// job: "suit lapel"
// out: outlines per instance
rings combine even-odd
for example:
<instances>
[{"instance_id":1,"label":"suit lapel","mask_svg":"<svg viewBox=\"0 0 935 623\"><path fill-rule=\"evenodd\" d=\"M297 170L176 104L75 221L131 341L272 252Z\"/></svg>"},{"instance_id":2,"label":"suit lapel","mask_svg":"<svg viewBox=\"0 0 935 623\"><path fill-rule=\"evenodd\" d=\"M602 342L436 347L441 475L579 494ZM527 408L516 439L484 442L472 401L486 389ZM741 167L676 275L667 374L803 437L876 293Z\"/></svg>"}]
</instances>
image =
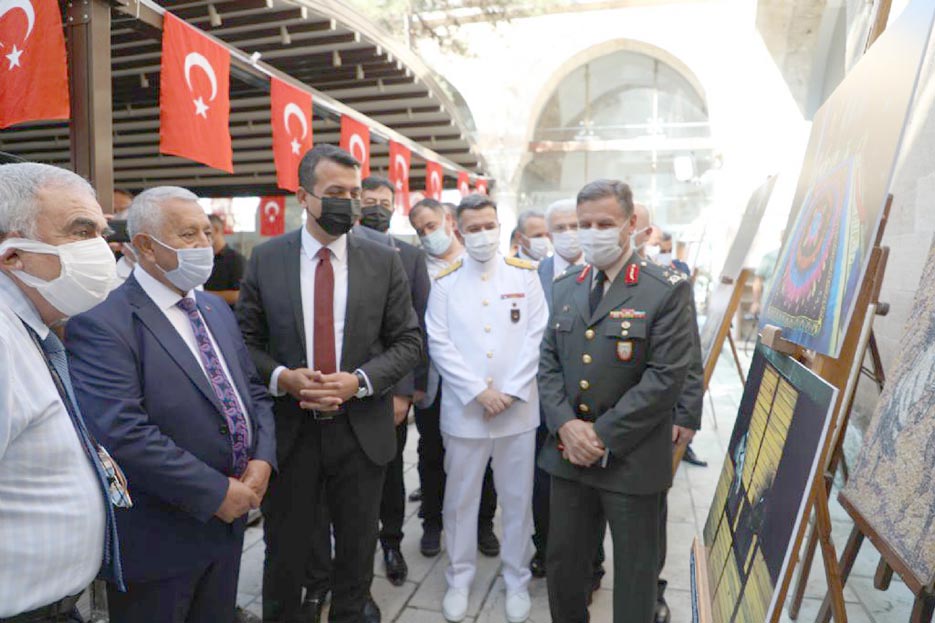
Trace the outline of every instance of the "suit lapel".
<instances>
[{"instance_id":1,"label":"suit lapel","mask_svg":"<svg viewBox=\"0 0 935 623\"><path fill-rule=\"evenodd\" d=\"M590 320L591 316L590 312L589 297L590 289L593 283L593 279L588 271L581 283L577 283L573 295L573 301L579 314L586 325L590 326ZM574 278L579 280L580 276Z\"/></svg>"},{"instance_id":2,"label":"suit lapel","mask_svg":"<svg viewBox=\"0 0 935 623\"><path fill-rule=\"evenodd\" d=\"M220 413L222 408L204 372L196 360L194 355L164 314L155 304L143 290L132 275L127 279L129 300L134 309L134 313L153 335L158 343L164 348L169 355L186 374L193 383Z\"/></svg>"},{"instance_id":3,"label":"suit lapel","mask_svg":"<svg viewBox=\"0 0 935 623\"><path fill-rule=\"evenodd\" d=\"M340 369L344 361L354 361L355 359L350 353L353 345L348 327L356 327L356 314L358 305L364 298L364 287L369 280L366 274L367 264L366 257L358 245L353 234L346 235L347 243L348 282L345 317L342 345L342 361L338 362Z\"/></svg>"},{"instance_id":4,"label":"suit lapel","mask_svg":"<svg viewBox=\"0 0 935 623\"><path fill-rule=\"evenodd\" d=\"M301 249L301 228L290 235L286 253L283 257L284 263L284 273L286 281L286 290L291 300L296 331L301 341L301 348L303 353L307 351L307 338L305 334L304 317L302 302L301 271L302 254Z\"/></svg>"}]
</instances>

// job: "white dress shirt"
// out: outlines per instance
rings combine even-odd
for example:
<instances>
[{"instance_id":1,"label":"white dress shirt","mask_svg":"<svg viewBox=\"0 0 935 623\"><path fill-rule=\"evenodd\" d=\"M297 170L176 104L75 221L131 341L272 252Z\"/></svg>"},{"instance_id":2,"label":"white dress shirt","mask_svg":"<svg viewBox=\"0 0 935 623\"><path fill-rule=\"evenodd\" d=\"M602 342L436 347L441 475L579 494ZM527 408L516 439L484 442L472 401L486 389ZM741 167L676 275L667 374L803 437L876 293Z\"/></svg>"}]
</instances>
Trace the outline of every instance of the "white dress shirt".
<instances>
[{"instance_id":1,"label":"white dress shirt","mask_svg":"<svg viewBox=\"0 0 935 623\"><path fill-rule=\"evenodd\" d=\"M495 438L522 433L537 428L540 419L536 375L538 369L540 344L547 320L548 310L537 271L508 265L502 255L497 254L490 262L480 263L465 254L462 267L433 283L426 316L431 357L442 376L441 432L448 435L467 438ZM510 408L488 421L484 419L484 408L474 399L489 387L518 398Z\"/></svg>"},{"instance_id":2,"label":"white dress shirt","mask_svg":"<svg viewBox=\"0 0 935 623\"><path fill-rule=\"evenodd\" d=\"M139 284L144 291L164 315L188 347L200 367L210 381L199 352L197 341L188 314L177 305L183 297L154 278L139 265L134 268L133 274ZM213 335L209 326L199 311L199 315L206 328L211 344L219 359L225 375L233 390L241 411L246 419L247 439L248 448L251 442L251 428L249 415L239 391L231 376L227 362ZM195 301L194 292L189 291L184 297Z\"/></svg>"},{"instance_id":3,"label":"white dress shirt","mask_svg":"<svg viewBox=\"0 0 935 623\"><path fill-rule=\"evenodd\" d=\"M22 324L27 323L43 340L50 331L41 320L34 306L9 278L0 273L0 617L8 617L41 607L83 590L97 575L102 563L105 523L105 504L97 474L83 448L49 371L44 356Z\"/></svg>"},{"instance_id":4,"label":"white dress shirt","mask_svg":"<svg viewBox=\"0 0 935 623\"><path fill-rule=\"evenodd\" d=\"M303 227L301 233L300 282L304 325L306 340L306 360L310 368L314 368L314 337L315 275L319 260L317 255L323 245L318 241ZM334 277L333 310L335 345L335 359L337 370L341 370L344 329L347 308L348 272L347 235L343 235L328 244ZM287 367L279 366L273 372L270 379L269 391L274 397L286 394L278 389L278 377ZM366 374L359 370L364 377L369 396L372 392L372 387Z\"/></svg>"}]
</instances>

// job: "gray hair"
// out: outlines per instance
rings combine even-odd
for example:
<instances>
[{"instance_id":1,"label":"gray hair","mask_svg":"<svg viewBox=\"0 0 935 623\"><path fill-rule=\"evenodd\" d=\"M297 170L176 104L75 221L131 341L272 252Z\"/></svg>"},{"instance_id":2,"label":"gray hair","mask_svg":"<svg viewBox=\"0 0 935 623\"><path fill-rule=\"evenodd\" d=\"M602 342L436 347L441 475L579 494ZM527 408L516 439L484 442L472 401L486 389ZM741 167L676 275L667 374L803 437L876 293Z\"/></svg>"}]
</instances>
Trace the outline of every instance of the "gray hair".
<instances>
[{"instance_id":1,"label":"gray hair","mask_svg":"<svg viewBox=\"0 0 935 623\"><path fill-rule=\"evenodd\" d=\"M153 234L158 232L162 225L163 217L163 205L169 201L178 200L197 202L198 196L185 188L174 186L161 186L145 190L134 198L128 210L128 233L131 239L139 233Z\"/></svg>"},{"instance_id":2,"label":"gray hair","mask_svg":"<svg viewBox=\"0 0 935 623\"><path fill-rule=\"evenodd\" d=\"M563 199L554 202L548 206L545 212L546 223L549 230L551 231L551 219L553 215L569 213L576 213L576 203L574 199Z\"/></svg>"},{"instance_id":3,"label":"gray hair","mask_svg":"<svg viewBox=\"0 0 935 623\"><path fill-rule=\"evenodd\" d=\"M525 226L529 219L534 218L538 218L545 219L545 215L542 211L534 209L530 209L520 213L518 216L517 225L518 230L525 235L526 231Z\"/></svg>"},{"instance_id":4,"label":"gray hair","mask_svg":"<svg viewBox=\"0 0 935 623\"><path fill-rule=\"evenodd\" d=\"M41 190L52 187L72 189L90 194L92 197L96 197L93 187L82 177L68 170L54 166L37 163L14 163L0 166L0 237L16 232L27 238L34 238L36 234L36 222L39 211L37 196Z\"/></svg>"}]
</instances>

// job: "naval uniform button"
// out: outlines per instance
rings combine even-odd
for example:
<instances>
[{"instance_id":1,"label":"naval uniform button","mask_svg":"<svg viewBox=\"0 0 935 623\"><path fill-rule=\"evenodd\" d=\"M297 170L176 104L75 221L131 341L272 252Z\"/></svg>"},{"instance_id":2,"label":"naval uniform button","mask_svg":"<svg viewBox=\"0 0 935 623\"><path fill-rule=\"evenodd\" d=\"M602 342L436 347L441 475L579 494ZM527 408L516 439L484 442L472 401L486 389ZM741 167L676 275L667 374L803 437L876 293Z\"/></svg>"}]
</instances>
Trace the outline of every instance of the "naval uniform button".
<instances>
[{"instance_id":1,"label":"naval uniform button","mask_svg":"<svg viewBox=\"0 0 935 623\"><path fill-rule=\"evenodd\" d=\"M584 364L588 364L592 363L592 357L588 354L583 354L582 357L582 361Z\"/></svg>"},{"instance_id":2,"label":"naval uniform button","mask_svg":"<svg viewBox=\"0 0 935 623\"><path fill-rule=\"evenodd\" d=\"M590 412L590 410L587 404L582 403L578 405L578 409L580 413L586 414Z\"/></svg>"},{"instance_id":3,"label":"naval uniform button","mask_svg":"<svg viewBox=\"0 0 935 623\"><path fill-rule=\"evenodd\" d=\"M621 323L621 327L624 329L628 329L631 327L631 323L629 321L625 321Z\"/></svg>"},{"instance_id":4,"label":"naval uniform button","mask_svg":"<svg viewBox=\"0 0 935 623\"><path fill-rule=\"evenodd\" d=\"M493 377L487 377L486 380L487 385L492 385L493 381Z\"/></svg>"},{"instance_id":5,"label":"naval uniform button","mask_svg":"<svg viewBox=\"0 0 935 623\"><path fill-rule=\"evenodd\" d=\"M489 300L487 299L483 299L482 302L483 306L488 306L489 304Z\"/></svg>"},{"instance_id":6,"label":"naval uniform button","mask_svg":"<svg viewBox=\"0 0 935 623\"><path fill-rule=\"evenodd\" d=\"M484 327L484 330L486 333L490 333L491 331L491 327L492 326L488 325Z\"/></svg>"},{"instance_id":7,"label":"naval uniform button","mask_svg":"<svg viewBox=\"0 0 935 623\"><path fill-rule=\"evenodd\" d=\"M586 380L582 380L579 382L579 386L582 390L586 390L589 389L590 385L588 381Z\"/></svg>"},{"instance_id":8,"label":"naval uniform button","mask_svg":"<svg viewBox=\"0 0 935 623\"><path fill-rule=\"evenodd\" d=\"M482 281L485 281L485 283L488 279L489 278L487 273L483 273L481 276Z\"/></svg>"},{"instance_id":9,"label":"naval uniform button","mask_svg":"<svg viewBox=\"0 0 935 623\"><path fill-rule=\"evenodd\" d=\"M494 355L493 351L488 351L487 353L487 357L488 359L492 359Z\"/></svg>"},{"instance_id":10,"label":"naval uniform button","mask_svg":"<svg viewBox=\"0 0 935 623\"><path fill-rule=\"evenodd\" d=\"M595 331L592 329L587 329L584 334L586 339L591 340L595 337Z\"/></svg>"}]
</instances>

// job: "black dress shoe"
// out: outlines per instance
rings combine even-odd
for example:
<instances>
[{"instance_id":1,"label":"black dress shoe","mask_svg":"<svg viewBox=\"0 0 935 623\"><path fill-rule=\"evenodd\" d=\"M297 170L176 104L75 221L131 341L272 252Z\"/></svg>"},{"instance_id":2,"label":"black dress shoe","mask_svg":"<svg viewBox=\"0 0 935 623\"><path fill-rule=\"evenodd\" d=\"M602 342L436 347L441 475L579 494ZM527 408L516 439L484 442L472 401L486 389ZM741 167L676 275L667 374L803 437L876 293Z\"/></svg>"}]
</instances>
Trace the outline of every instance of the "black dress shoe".
<instances>
[{"instance_id":1,"label":"black dress shoe","mask_svg":"<svg viewBox=\"0 0 935 623\"><path fill-rule=\"evenodd\" d=\"M298 620L302 623L321 623L321 616L327 592L319 592L307 591L306 595L299 612Z\"/></svg>"},{"instance_id":2,"label":"black dress shoe","mask_svg":"<svg viewBox=\"0 0 935 623\"><path fill-rule=\"evenodd\" d=\"M411 502L418 502L422 500L422 492L421 488L416 488L413 492L409 494L408 499Z\"/></svg>"},{"instance_id":3,"label":"black dress shoe","mask_svg":"<svg viewBox=\"0 0 935 623\"><path fill-rule=\"evenodd\" d=\"M479 529L477 542L479 551L485 556L490 557L497 557L500 553L500 543L493 531L492 525Z\"/></svg>"},{"instance_id":4,"label":"black dress shoe","mask_svg":"<svg viewBox=\"0 0 935 623\"><path fill-rule=\"evenodd\" d=\"M426 525L424 529L420 544L420 550L423 556L428 557L433 557L438 555L441 550L441 528L436 526Z\"/></svg>"},{"instance_id":5,"label":"black dress shoe","mask_svg":"<svg viewBox=\"0 0 935 623\"><path fill-rule=\"evenodd\" d=\"M654 623L670 623L671 615L669 608L664 598L660 597L657 601L655 608L654 619Z\"/></svg>"},{"instance_id":6,"label":"black dress shoe","mask_svg":"<svg viewBox=\"0 0 935 623\"><path fill-rule=\"evenodd\" d=\"M384 560L388 580L395 586L400 586L404 584L408 575L408 566L401 552L398 548L386 548L384 551Z\"/></svg>"},{"instance_id":7,"label":"black dress shoe","mask_svg":"<svg viewBox=\"0 0 935 623\"><path fill-rule=\"evenodd\" d=\"M533 577L538 578L542 578L546 577L546 565L544 557L538 551L530 563L530 569Z\"/></svg>"},{"instance_id":8,"label":"black dress shoe","mask_svg":"<svg viewBox=\"0 0 935 623\"><path fill-rule=\"evenodd\" d=\"M363 619L364 623L381 623L381 611L373 599L372 595L369 595L365 603L363 611Z\"/></svg>"},{"instance_id":9,"label":"black dress shoe","mask_svg":"<svg viewBox=\"0 0 935 623\"><path fill-rule=\"evenodd\" d=\"M684 453L683 460L692 465L701 467L705 467L709 464L707 462L699 458L693 450L690 444Z\"/></svg>"}]
</instances>

